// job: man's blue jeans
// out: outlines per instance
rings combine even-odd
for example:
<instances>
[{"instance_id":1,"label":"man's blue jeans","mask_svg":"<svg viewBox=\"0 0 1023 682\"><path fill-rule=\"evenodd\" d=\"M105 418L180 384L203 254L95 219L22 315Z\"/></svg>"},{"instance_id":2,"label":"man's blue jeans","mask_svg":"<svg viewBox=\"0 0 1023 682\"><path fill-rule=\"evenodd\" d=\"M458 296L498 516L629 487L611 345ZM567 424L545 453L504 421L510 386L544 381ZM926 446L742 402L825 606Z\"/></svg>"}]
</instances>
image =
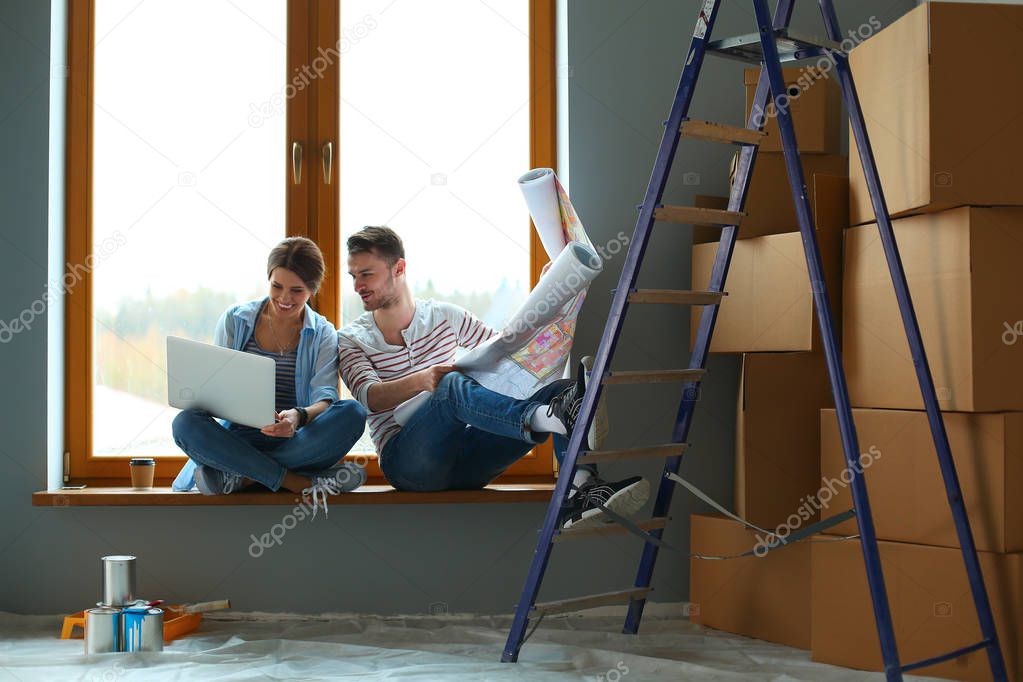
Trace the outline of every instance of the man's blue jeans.
<instances>
[{"instance_id":1,"label":"man's blue jeans","mask_svg":"<svg viewBox=\"0 0 1023 682\"><path fill-rule=\"evenodd\" d=\"M459 372L451 372L442 379L428 402L385 445L381 454L381 468L388 481L398 490L419 491L434 491L450 489L476 489L485 486L547 437L548 433L533 433L527 427L534 411L571 385L568 381L557 381L541 389L528 399L518 400L492 391ZM554 434L554 447L557 460L561 461L567 446L566 437Z\"/></svg>"},{"instance_id":2,"label":"man's blue jeans","mask_svg":"<svg viewBox=\"0 0 1023 682\"><path fill-rule=\"evenodd\" d=\"M195 464L206 465L225 472L240 475L258 482L274 491L279 489L287 471L308 475L319 473L331 467L344 457L363 433L367 414L365 408L355 400L337 400L289 439L267 436L258 429L232 423L226 428L205 411L193 409L181 411L173 421L172 429L175 442L191 459L177 478L174 486L175 490L189 489Z\"/></svg>"}]
</instances>

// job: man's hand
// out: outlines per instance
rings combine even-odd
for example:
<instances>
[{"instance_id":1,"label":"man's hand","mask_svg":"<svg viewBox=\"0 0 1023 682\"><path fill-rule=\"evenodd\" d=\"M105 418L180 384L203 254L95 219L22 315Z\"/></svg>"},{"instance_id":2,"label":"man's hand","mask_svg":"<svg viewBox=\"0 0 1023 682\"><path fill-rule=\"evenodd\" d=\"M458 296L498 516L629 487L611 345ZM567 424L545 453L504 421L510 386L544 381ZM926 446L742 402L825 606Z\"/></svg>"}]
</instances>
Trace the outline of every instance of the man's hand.
<instances>
[{"instance_id":1,"label":"man's hand","mask_svg":"<svg viewBox=\"0 0 1023 682\"><path fill-rule=\"evenodd\" d=\"M297 410L292 409L275 413L275 423L264 427L260 431L265 435L274 437L289 438L293 436L297 430L300 419L299 414Z\"/></svg>"},{"instance_id":2,"label":"man's hand","mask_svg":"<svg viewBox=\"0 0 1023 682\"><path fill-rule=\"evenodd\" d=\"M553 261L548 261L543 267L540 274L540 277L543 277L548 271L551 267L553 263Z\"/></svg>"},{"instance_id":3,"label":"man's hand","mask_svg":"<svg viewBox=\"0 0 1023 682\"><path fill-rule=\"evenodd\" d=\"M435 390L437 386L443 377L456 369L453 363L441 363L422 370L418 373L421 377L422 385L421 383L422 390L431 392Z\"/></svg>"}]
</instances>

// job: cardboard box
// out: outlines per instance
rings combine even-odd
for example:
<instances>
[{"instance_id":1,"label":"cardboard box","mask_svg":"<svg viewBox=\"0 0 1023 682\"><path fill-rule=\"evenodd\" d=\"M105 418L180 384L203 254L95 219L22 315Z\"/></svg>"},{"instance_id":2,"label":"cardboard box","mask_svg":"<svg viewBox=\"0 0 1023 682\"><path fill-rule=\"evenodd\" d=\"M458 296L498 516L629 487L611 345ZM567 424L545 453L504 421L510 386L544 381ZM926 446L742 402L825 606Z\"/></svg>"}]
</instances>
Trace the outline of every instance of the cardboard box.
<instances>
[{"instance_id":1,"label":"cardboard box","mask_svg":"<svg viewBox=\"0 0 1023 682\"><path fill-rule=\"evenodd\" d=\"M854 409L863 469L867 484L877 535L879 539L951 547L959 546L926 414L920 411ZM943 416L977 549L1002 553L1023 551L1023 497L1015 492L1023 489L1023 413L978 414L947 412ZM821 410L821 478L834 483L835 495L828 503L828 515L852 508L852 496L841 476L846 467L834 409ZM835 526L830 532L845 535L858 533L855 520Z\"/></svg>"},{"instance_id":2,"label":"cardboard box","mask_svg":"<svg viewBox=\"0 0 1023 682\"><path fill-rule=\"evenodd\" d=\"M1023 257L1023 208L961 208L903 218L893 223L941 410L984 412L1023 410L1023 337L1023 313L1018 280ZM846 230L843 308L844 359L852 404L857 407L907 409L923 409L915 370L876 226L870 225Z\"/></svg>"},{"instance_id":3,"label":"cardboard box","mask_svg":"<svg viewBox=\"0 0 1023 682\"><path fill-rule=\"evenodd\" d=\"M805 504L807 496L815 495L821 488L819 410L833 404L825 362L822 354L794 353L744 354L739 387L736 425L735 512L760 527L771 530L782 524L801 523L790 519L794 515L799 518L801 509L807 517L802 522L817 520L817 511Z\"/></svg>"},{"instance_id":4,"label":"cardboard box","mask_svg":"<svg viewBox=\"0 0 1023 682\"><path fill-rule=\"evenodd\" d=\"M752 556L724 561L691 558L690 583L690 621L712 628L803 649L809 649L811 636L810 573L810 543L797 543L791 547L759 557ZM707 556L730 556L752 550L757 544L756 535L737 522L720 515L693 514L691 518L691 552Z\"/></svg>"},{"instance_id":5,"label":"cardboard box","mask_svg":"<svg viewBox=\"0 0 1023 682\"><path fill-rule=\"evenodd\" d=\"M1018 160L1023 152L1023 137L1017 134L1023 112L1023 91L1005 76L1023 71L1023 50L1019 50L1019 28L1023 23L1023 7L1001 4L923 3L851 51L850 62L890 214L938 210L961 205L1023 205L1023 185L1018 180ZM855 142L850 134L851 225L875 221L858 157Z\"/></svg>"},{"instance_id":6,"label":"cardboard box","mask_svg":"<svg viewBox=\"0 0 1023 682\"><path fill-rule=\"evenodd\" d=\"M840 90L835 78L823 78L815 79L809 70L802 68L784 68L783 75L788 89L789 103L800 153L815 153L838 154L840 150L840 126L842 122L842 99ZM766 136L759 146L760 152L779 152L783 150L772 98L768 106L768 116L764 129ZM747 121L752 108L760 73L760 68L751 68L744 71L746 98L745 112Z\"/></svg>"},{"instance_id":7,"label":"cardboard box","mask_svg":"<svg viewBox=\"0 0 1023 682\"><path fill-rule=\"evenodd\" d=\"M879 542L879 546L899 654L903 664L945 653L982 640L960 550L901 543ZM812 543L812 660L864 670L883 669L878 638L859 540ZM1001 554L981 552L979 557L1010 679L1020 681L1020 659L1023 616L1023 553ZM913 674L969 681L991 680L986 651L977 651L935 666L914 670Z\"/></svg>"},{"instance_id":8,"label":"cardboard box","mask_svg":"<svg viewBox=\"0 0 1023 682\"><path fill-rule=\"evenodd\" d=\"M792 232L736 241L725 286L727 294L720 305L710 351L721 353L773 351L809 351L820 349L820 338L801 234ZM841 273L843 228L846 224L847 184L845 178L817 175L815 179L814 219L836 326L841 321ZM692 289L707 289L718 247L716 243L694 245L692 260ZM695 340L703 307L691 308L691 345Z\"/></svg>"},{"instance_id":9,"label":"cardboard box","mask_svg":"<svg viewBox=\"0 0 1023 682\"><path fill-rule=\"evenodd\" d=\"M740 238L749 238L772 234L795 232L799 229L783 153L761 152L757 157L744 210L747 214L742 220L738 230ZM801 158L806 186L811 205L815 204L815 175L822 175L846 177L848 172L847 157L821 154L802 154ZM848 225L847 219L843 218L841 223Z\"/></svg>"}]
</instances>

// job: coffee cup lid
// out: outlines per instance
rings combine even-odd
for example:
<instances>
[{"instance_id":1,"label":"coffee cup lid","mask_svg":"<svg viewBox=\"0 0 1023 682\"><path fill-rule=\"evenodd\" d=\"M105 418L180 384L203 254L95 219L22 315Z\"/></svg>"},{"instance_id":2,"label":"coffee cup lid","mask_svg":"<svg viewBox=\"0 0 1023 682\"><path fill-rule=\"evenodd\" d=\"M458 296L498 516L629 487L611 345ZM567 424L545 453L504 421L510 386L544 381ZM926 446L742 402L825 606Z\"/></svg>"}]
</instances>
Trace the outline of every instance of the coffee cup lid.
<instances>
[{"instance_id":1,"label":"coffee cup lid","mask_svg":"<svg viewBox=\"0 0 1023 682\"><path fill-rule=\"evenodd\" d=\"M129 462L130 466L155 466L155 458L143 458L131 458Z\"/></svg>"}]
</instances>

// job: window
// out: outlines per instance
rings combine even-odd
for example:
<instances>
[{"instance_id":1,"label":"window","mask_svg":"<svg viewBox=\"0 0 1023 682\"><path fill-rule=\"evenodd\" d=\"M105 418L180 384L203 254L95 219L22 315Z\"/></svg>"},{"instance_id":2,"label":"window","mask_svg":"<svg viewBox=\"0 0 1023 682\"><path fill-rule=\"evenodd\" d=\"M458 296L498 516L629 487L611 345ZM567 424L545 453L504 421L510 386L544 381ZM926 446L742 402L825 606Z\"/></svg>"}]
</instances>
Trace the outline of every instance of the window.
<instances>
[{"instance_id":1,"label":"window","mask_svg":"<svg viewBox=\"0 0 1023 682\"><path fill-rule=\"evenodd\" d=\"M363 312L346 275L345 237L366 224L388 224L404 235L409 255L410 282L416 295L458 302L496 326L524 299L546 257L533 238L515 179L527 167L554 164L553 0L445 0L428 4L409 0L197 0L140 4L137 0L70 2L67 244L69 265L77 280L67 291L67 439L71 478L97 483L123 481L129 456L158 457L157 480L167 483L185 459L171 439L170 425L176 412L166 401L165 336L172 334L210 341L216 320L228 305L266 294L266 253L285 235L306 235L319 244L327 261L328 277L312 305L339 326ZM510 476L551 476L549 444L509 471ZM368 435L354 451L370 454Z\"/></svg>"}]
</instances>

